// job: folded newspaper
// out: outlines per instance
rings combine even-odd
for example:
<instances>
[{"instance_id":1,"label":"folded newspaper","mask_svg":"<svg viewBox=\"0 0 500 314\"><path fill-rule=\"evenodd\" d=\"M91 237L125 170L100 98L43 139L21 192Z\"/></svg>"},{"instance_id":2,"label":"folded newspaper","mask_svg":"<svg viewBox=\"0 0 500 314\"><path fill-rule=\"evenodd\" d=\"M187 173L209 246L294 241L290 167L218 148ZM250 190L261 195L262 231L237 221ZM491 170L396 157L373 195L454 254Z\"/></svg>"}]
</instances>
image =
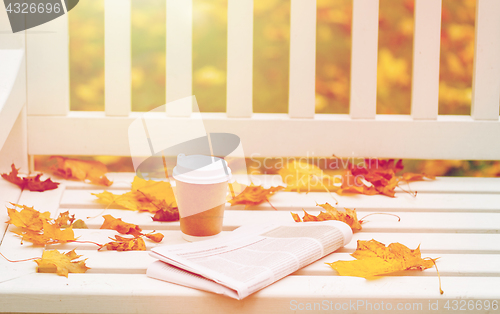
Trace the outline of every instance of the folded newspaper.
<instances>
[{"instance_id":1,"label":"folded newspaper","mask_svg":"<svg viewBox=\"0 0 500 314\"><path fill-rule=\"evenodd\" d=\"M147 270L147 276L185 286L224 295L240 300L346 245L352 239L352 230L347 224L338 221L314 222L278 224L245 225L222 237L199 242L162 246L152 249L150 255L160 260L153 263Z\"/></svg>"}]
</instances>

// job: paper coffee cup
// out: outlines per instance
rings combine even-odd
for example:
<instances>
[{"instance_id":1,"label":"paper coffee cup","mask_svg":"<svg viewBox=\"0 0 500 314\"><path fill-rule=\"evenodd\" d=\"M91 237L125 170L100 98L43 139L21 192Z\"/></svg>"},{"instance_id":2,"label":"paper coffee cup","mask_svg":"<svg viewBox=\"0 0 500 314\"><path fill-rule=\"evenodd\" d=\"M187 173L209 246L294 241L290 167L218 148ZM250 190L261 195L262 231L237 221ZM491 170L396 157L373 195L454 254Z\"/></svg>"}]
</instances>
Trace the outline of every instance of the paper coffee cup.
<instances>
[{"instance_id":1,"label":"paper coffee cup","mask_svg":"<svg viewBox=\"0 0 500 314\"><path fill-rule=\"evenodd\" d=\"M175 194L180 216L180 227L184 239L188 241L194 241L207 239L216 236L221 232L227 191L228 182L231 177L231 172L225 160L216 157L200 155L193 155L187 156L180 154L177 159L177 164L173 171L173 177L176 182Z\"/></svg>"}]
</instances>

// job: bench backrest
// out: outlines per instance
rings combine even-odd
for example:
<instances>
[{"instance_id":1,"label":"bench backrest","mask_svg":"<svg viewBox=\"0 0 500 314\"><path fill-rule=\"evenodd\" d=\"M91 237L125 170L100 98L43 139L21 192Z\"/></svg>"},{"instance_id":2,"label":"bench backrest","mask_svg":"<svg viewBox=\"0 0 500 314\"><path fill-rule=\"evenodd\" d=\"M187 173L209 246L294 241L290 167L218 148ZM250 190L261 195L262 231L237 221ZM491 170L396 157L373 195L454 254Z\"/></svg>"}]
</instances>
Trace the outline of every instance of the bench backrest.
<instances>
[{"instance_id":1,"label":"bench backrest","mask_svg":"<svg viewBox=\"0 0 500 314\"><path fill-rule=\"evenodd\" d=\"M240 136L246 156L307 156L379 157L437 159L500 159L500 122L499 118L500 84L500 0L477 0L476 13L475 42L471 116L438 116L438 96L441 18L441 0L415 0L411 115L376 115L376 100L379 0L353 0L351 76L350 89L350 114L315 114L316 0L291 0L289 88L289 114L260 114L252 112L253 0L228 0L227 73L227 113L203 113L204 125L208 132L228 132ZM127 128L141 113L131 112L131 0L104 0L105 12L105 112L79 112L69 111L69 67L68 22L67 14L23 34L26 46L27 87L28 155L130 155ZM192 0L166 0L167 13L166 58L166 102L192 95ZM190 127L192 111L188 109L155 114L155 118L174 127Z\"/></svg>"}]
</instances>

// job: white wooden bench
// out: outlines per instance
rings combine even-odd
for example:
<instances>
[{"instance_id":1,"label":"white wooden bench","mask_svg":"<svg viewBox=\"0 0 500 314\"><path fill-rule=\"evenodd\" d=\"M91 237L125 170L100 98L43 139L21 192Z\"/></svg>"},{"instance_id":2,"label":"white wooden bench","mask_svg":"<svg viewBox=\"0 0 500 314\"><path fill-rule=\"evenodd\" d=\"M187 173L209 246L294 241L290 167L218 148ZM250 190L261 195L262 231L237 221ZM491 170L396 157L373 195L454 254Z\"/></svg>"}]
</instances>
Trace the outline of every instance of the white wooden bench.
<instances>
[{"instance_id":1,"label":"white wooden bench","mask_svg":"<svg viewBox=\"0 0 500 314\"><path fill-rule=\"evenodd\" d=\"M239 301L147 278L144 271L153 260L146 252L97 252L95 245L78 243L46 247L66 251L74 248L88 260L89 271L84 274L69 274L69 278L36 272L35 262L10 263L0 257L0 312L145 313L285 313L306 311L309 305L315 312L341 310L353 313L392 310L403 312L442 312L447 309L486 312L497 309L500 296L500 178L450 178L440 177L436 181L412 183L412 189L419 191L417 198L399 191L394 198L382 196L336 196L341 207L356 208L360 216L374 212L392 212L402 217L400 222L388 216L372 216L346 247L243 300ZM477 13L472 114L468 116L439 116L438 109L439 53L441 0L416 0L411 116L376 115L376 95L378 0L353 0L353 17L350 115L314 114L316 4L314 0L291 0L290 90L288 114L252 114L252 0L228 0L227 113L203 113L207 132L229 132L240 136L247 156L326 156L398 158L499 160L500 156L500 128L499 111L500 87L500 0L477 0ZM130 110L130 34L123 29L130 29L130 0L105 0L105 59L106 81L105 112L73 112L69 110L68 38L67 15L28 31L11 34L4 8L0 7L0 172L7 172L12 162L24 170L33 168L30 161L34 155L130 155L127 128L139 114ZM444 293L440 296L436 269L401 272L369 281L362 278L337 276L324 262L348 259L356 246L356 241L373 239L386 243L399 242L413 249L420 244L423 256L437 257ZM167 102L191 95L191 56L192 0L167 0ZM41 193L24 191L0 179L0 203L13 202L56 214L68 210L82 219L99 214L103 208L90 193L102 191L101 187L64 180L58 189ZM333 202L327 193L278 192L271 200L278 212L265 203L252 210L228 206L223 230L230 231L247 222L267 220L291 221L290 211L300 213L302 208L314 214L318 212L316 203ZM154 223L148 214L119 210L112 207L104 212L137 224L146 230L157 230L166 234L162 244L182 243L178 223ZM40 256L44 248L20 245L20 239L8 231L6 210L0 210L0 252L14 260ZM104 243L113 231L99 229L103 218L97 217L87 221L89 229L75 231L84 239ZM189 125L191 115L189 111L159 113L157 119L175 126ZM109 178L115 182L108 190L118 194L128 189L133 173L112 173Z\"/></svg>"}]
</instances>

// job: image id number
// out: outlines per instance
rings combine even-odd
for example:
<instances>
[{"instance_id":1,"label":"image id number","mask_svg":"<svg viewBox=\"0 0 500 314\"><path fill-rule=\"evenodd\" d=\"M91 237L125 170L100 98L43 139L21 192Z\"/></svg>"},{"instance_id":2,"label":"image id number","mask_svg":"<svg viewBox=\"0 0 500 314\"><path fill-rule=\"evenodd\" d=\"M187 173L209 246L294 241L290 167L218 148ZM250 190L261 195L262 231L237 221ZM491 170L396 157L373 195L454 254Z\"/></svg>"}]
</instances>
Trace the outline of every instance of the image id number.
<instances>
[{"instance_id":1,"label":"image id number","mask_svg":"<svg viewBox=\"0 0 500 314\"><path fill-rule=\"evenodd\" d=\"M5 10L9 13L16 13L16 14L20 13L24 14L33 13L60 13L62 9L61 3L54 3L56 4L48 3L29 3L31 4L25 3L9 3Z\"/></svg>"},{"instance_id":2,"label":"image id number","mask_svg":"<svg viewBox=\"0 0 500 314\"><path fill-rule=\"evenodd\" d=\"M444 305L444 309L449 310L457 311L457 310L461 311L482 310L498 310L499 308L498 300L492 300L494 301L486 300L475 300L477 301L471 300L448 300Z\"/></svg>"}]
</instances>

